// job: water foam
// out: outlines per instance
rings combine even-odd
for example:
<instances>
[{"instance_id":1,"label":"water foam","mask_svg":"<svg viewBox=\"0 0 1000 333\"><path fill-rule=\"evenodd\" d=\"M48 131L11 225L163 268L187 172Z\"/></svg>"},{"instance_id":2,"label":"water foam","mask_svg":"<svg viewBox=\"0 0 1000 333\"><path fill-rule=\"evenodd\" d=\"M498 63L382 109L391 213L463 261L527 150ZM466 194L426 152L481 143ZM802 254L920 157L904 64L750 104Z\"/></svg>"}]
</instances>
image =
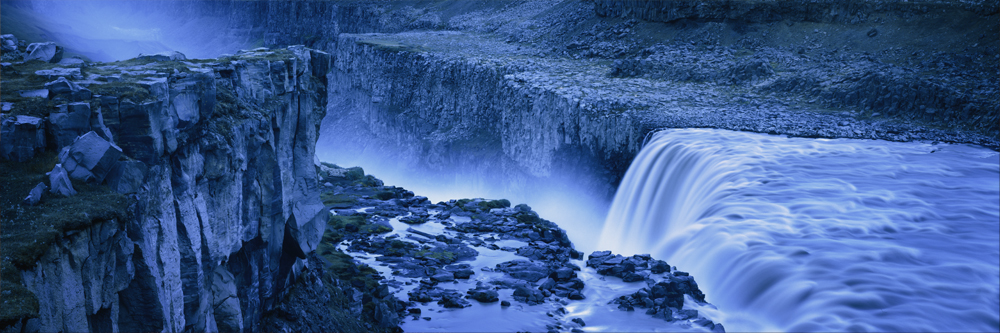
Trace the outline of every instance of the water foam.
<instances>
[{"instance_id":1,"label":"water foam","mask_svg":"<svg viewBox=\"0 0 1000 333\"><path fill-rule=\"evenodd\" d=\"M719 311L712 314L731 331L844 331L997 331L1000 326L1000 157L996 152L972 146L918 143L894 143L865 140L788 138L759 134L703 129L683 129L658 132L633 162L616 195L603 229L599 247L625 253L649 253L693 274Z\"/></svg>"}]
</instances>

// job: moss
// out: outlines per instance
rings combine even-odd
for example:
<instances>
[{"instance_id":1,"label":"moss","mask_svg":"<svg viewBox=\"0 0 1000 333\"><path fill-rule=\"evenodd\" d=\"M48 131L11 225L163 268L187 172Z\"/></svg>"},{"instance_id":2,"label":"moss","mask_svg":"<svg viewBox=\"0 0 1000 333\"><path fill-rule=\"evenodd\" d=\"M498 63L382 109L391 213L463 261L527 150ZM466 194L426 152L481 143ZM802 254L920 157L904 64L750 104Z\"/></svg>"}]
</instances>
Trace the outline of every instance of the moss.
<instances>
[{"instance_id":1,"label":"moss","mask_svg":"<svg viewBox=\"0 0 1000 333\"><path fill-rule=\"evenodd\" d=\"M449 263L454 261L456 257L455 253L448 251L434 251L430 249L422 249L417 251L412 255L415 257L419 257L430 258L442 261L442 262Z\"/></svg>"},{"instance_id":2,"label":"moss","mask_svg":"<svg viewBox=\"0 0 1000 333\"><path fill-rule=\"evenodd\" d=\"M511 206L510 201L505 199L500 199L498 200L482 201L477 204L483 209L486 210L497 208L507 208Z\"/></svg>"},{"instance_id":3,"label":"moss","mask_svg":"<svg viewBox=\"0 0 1000 333\"><path fill-rule=\"evenodd\" d=\"M358 201L356 197L350 195L344 194L335 194L331 192L325 192L320 195L323 204L331 208L340 209L344 209L349 208L357 204Z\"/></svg>"},{"instance_id":4,"label":"moss","mask_svg":"<svg viewBox=\"0 0 1000 333\"><path fill-rule=\"evenodd\" d=\"M33 268L43 254L68 231L83 229L98 221L115 220L123 221L131 218L129 208L132 201L125 196L101 186L74 181L73 186L79 193L71 197L62 197L46 193L38 206L27 206L22 204L23 199L34 186L48 180L44 173L50 170L57 160L55 152L46 152L23 164L0 160L0 184L4 184L0 196L0 250L3 254L0 264L3 270L2 281L4 295L3 299L9 302L0 309L0 322L36 316L38 309L37 300L24 287L17 270L25 270Z\"/></svg>"},{"instance_id":5,"label":"moss","mask_svg":"<svg viewBox=\"0 0 1000 333\"><path fill-rule=\"evenodd\" d=\"M138 83L126 81L119 82L113 82L104 84L92 85L89 88L93 94L100 95L117 96L122 102L127 100L137 104L142 103L151 99L151 95L149 90Z\"/></svg>"},{"instance_id":6,"label":"moss","mask_svg":"<svg viewBox=\"0 0 1000 333\"><path fill-rule=\"evenodd\" d=\"M331 215L327 223L330 229L342 235L350 233L355 233L365 235L386 233L392 231L392 228L379 224L370 223L362 216L351 216Z\"/></svg>"}]
</instances>

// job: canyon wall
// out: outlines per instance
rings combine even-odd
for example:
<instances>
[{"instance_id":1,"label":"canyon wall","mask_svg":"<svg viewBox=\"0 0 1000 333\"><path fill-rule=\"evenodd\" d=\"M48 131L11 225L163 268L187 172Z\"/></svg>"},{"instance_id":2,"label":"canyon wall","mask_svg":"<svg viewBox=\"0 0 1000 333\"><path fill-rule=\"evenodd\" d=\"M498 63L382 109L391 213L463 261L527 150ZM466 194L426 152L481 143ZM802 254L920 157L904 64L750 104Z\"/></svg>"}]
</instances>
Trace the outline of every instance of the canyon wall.
<instances>
[{"instance_id":1,"label":"canyon wall","mask_svg":"<svg viewBox=\"0 0 1000 333\"><path fill-rule=\"evenodd\" d=\"M45 252L35 266L22 272L24 284L39 300L38 318L16 324L27 331L255 331L263 313L275 304L321 240L328 214L320 200L314 149L326 103L326 75L332 59L327 53L294 46L288 50L247 52L219 60L114 63L91 69L89 90L100 92L108 77L121 79L123 75L98 73L129 71L146 73L140 80L119 82L146 92L140 96L107 94L75 101L94 106L93 117L97 117L123 153L120 165L139 175L133 186L112 187L134 198L130 219L93 220L93 225L66 233Z\"/></svg>"}]
</instances>

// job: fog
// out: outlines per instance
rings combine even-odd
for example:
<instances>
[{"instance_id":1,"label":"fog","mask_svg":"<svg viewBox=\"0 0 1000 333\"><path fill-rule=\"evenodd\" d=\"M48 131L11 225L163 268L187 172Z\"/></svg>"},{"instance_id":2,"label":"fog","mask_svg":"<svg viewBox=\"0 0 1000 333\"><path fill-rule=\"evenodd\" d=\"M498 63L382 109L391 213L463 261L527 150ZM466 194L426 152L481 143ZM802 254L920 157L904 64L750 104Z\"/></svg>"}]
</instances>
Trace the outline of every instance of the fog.
<instances>
[{"instance_id":1,"label":"fog","mask_svg":"<svg viewBox=\"0 0 1000 333\"><path fill-rule=\"evenodd\" d=\"M213 17L201 11L206 2L188 1L95 1L91 0L77 1L58 0L10 1L3 2L3 33L14 33L16 37L31 42L52 41L66 48L67 56L80 55L95 61L112 61L132 58L142 53L156 53L168 51L178 51L190 58L213 58L224 53L233 53L237 50L255 46L248 38L234 35L234 29L228 29L224 18Z\"/></svg>"},{"instance_id":2,"label":"fog","mask_svg":"<svg viewBox=\"0 0 1000 333\"><path fill-rule=\"evenodd\" d=\"M334 131L326 127L321 133L320 143L317 147L317 156L322 161L336 164L342 167L360 166L369 174L381 179L388 186L400 186L435 203L448 200L469 198L508 199L514 205L526 203L543 218L554 222L566 231L575 248L584 253L595 251L610 200L594 193L580 182L562 181L562 179L587 179L590 175L576 175L560 174L558 179L535 179L526 184L519 184L515 181L496 180L480 171L469 169L430 172L392 157L406 154L390 146L375 146L374 141L367 145L345 144L325 144Z\"/></svg>"}]
</instances>

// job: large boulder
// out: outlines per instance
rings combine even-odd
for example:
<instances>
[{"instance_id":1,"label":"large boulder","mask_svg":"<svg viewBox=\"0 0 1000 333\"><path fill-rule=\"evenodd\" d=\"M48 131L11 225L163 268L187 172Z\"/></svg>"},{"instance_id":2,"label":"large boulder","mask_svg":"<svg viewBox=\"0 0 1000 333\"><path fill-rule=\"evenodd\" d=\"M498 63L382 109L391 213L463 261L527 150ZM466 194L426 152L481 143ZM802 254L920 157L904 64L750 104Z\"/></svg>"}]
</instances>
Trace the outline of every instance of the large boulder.
<instances>
[{"instance_id":1,"label":"large boulder","mask_svg":"<svg viewBox=\"0 0 1000 333\"><path fill-rule=\"evenodd\" d=\"M67 171L71 178L85 181L98 183L102 182L108 174L114 167L122 153L121 149L101 137L95 132L91 131L77 138L71 146L63 149L59 156L60 161Z\"/></svg>"},{"instance_id":2,"label":"large boulder","mask_svg":"<svg viewBox=\"0 0 1000 333\"><path fill-rule=\"evenodd\" d=\"M0 131L0 157L17 162L23 162L31 159L35 156L36 152L43 150L46 144L45 135L45 122L40 118L23 115L18 115L4 119Z\"/></svg>"},{"instance_id":3,"label":"large boulder","mask_svg":"<svg viewBox=\"0 0 1000 333\"><path fill-rule=\"evenodd\" d=\"M89 89L82 87L75 83L68 80L64 77L60 77L54 81L45 84L45 87L48 91L48 99L64 99L73 102L87 101L91 99L92 93Z\"/></svg>"},{"instance_id":4,"label":"large boulder","mask_svg":"<svg viewBox=\"0 0 1000 333\"><path fill-rule=\"evenodd\" d=\"M62 58L63 54L63 48L52 42L46 42L44 43L32 43L26 48L29 54L25 57L24 61L34 60L38 60L46 62L55 63L59 62Z\"/></svg>"}]
</instances>

